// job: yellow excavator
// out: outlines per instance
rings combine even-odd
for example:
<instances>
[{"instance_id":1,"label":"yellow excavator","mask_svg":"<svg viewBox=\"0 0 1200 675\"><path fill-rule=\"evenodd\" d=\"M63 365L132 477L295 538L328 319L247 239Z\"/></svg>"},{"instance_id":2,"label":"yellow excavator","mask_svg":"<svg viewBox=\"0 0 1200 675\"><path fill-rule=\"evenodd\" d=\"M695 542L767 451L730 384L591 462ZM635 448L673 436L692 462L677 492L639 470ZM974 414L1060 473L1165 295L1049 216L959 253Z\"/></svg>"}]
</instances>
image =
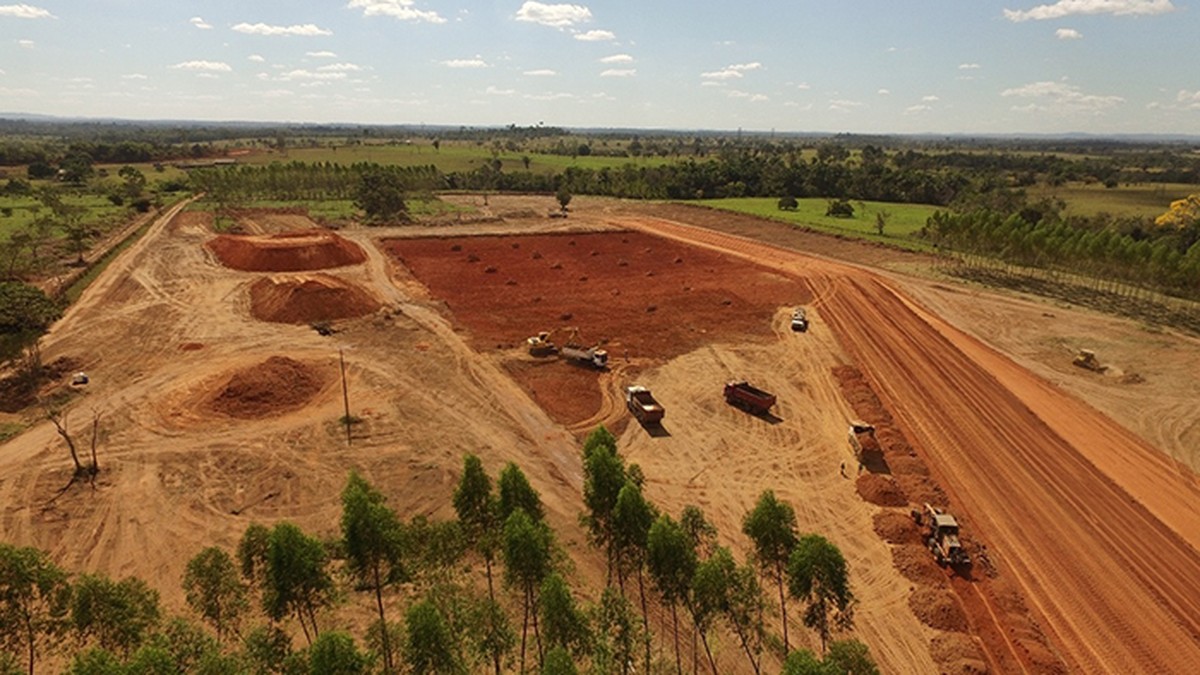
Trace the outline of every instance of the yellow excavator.
<instances>
[{"instance_id":1,"label":"yellow excavator","mask_svg":"<svg viewBox=\"0 0 1200 675\"><path fill-rule=\"evenodd\" d=\"M556 331L552 330L550 331L543 331L534 336L527 338L527 344L528 352L531 356L540 357L550 356L556 354L558 350L551 338Z\"/></svg>"}]
</instances>

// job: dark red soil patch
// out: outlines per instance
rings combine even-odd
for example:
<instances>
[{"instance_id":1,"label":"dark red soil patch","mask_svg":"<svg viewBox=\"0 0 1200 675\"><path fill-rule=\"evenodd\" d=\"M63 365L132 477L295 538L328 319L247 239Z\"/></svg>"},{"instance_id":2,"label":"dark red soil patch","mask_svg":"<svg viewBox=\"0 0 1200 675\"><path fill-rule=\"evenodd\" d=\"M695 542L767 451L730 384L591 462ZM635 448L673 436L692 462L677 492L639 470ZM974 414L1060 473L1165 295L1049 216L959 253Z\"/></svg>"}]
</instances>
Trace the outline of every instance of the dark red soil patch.
<instances>
[{"instance_id":1,"label":"dark red soil patch","mask_svg":"<svg viewBox=\"0 0 1200 675\"><path fill-rule=\"evenodd\" d=\"M893 566L907 579L922 587L935 588L946 587L948 583L946 575L940 567L934 561L932 553L925 546L918 544L907 544L892 547Z\"/></svg>"},{"instance_id":2,"label":"dark red soil patch","mask_svg":"<svg viewBox=\"0 0 1200 675\"><path fill-rule=\"evenodd\" d=\"M244 271L279 272L318 270L362 263L366 260L366 255L358 245L330 232L316 230L310 231L261 236L218 235L207 244L222 264L233 269Z\"/></svg>"},{"instance_id":3,"label":"dark red soil patch","mask_svg":"<svg viewBox=\"0 0 1200 675\"><path fill-rule=\"evenodd\" d=\"M884 541L893 544L919 544L921 540L921 532L909 513L895 510L882 510L874 516L874 530Z\"/></svg>"},{"instance_id":4,"label":"dark red soil patch","mask_svg":"<svg viewBox=\"0 0 1200 675\"><path fill-rule=\"evenodd\" d=\"M181 351L196 351L204 349L205 345L201 343L193 342L185 342L187 343L182 343L177 347Z\"/></svg>"},{"instance_id":5,"label":"dark red soil patch","mask_svg":"<svg viewBox=\"0 0 1200 675\"><path fill-rule=\"evenodd\" d=\"M969 631L969 624L954 591L931 588L917 588L910 594L909 601L910 607L917 618L928 626L941 630L960 633Z\"/></svg>"},{"instance_id":6,"label":"dark red soil patch","mask_svg":"<svg viewBox=\"0 0 1200 675\"><path fill-rule=\"evenodd\" d=\"M242 419L258 419L272 416L302 407L320 391L324 383L323 378L310 365L285 357L274 356L261 363L234 373L216 393L210 401L209 406L214 412Z\"/></svg>"},{"instance_id":7,"label":"dark red soil patch","mask_svg":"<svg viewBox=\"0 0 1200 675\"><path fill-rule=\"evenodd\" d=\"M353 283L326 274L318 274L304 277L271 277L261 279L250 286L251 314L259 320L280 323L306 323L360 317L371 313L379 309L380 303L365 290Z\"/></svg>"},{"instance_id":8,"label":"dark red soil patch","mask_svg":"<svg viewBox=\"0 0 1200 675\"><path fill-rule=\"evenodd\" d=\"M598 385L595 371L551 358L536 361L514 360L505 361L503 365L510 375L526 389L537 404L555 421L565 425L569 425L589 418L598 411L602 403L602 394Z\"/></svg>"},{"instance_id":9,"label":"dark red soil patch","mask_svg":"<svg viewBox=\"0 0 1200 675\"><path fill-rule=\"evenodd\" d=\"M856 479L856 488L859 495L867 502L882 506L900 507L908 505L908 500L904 492L892 477L884 475L868 473L863 473Z\"/></svg>"},{"instance_id":10,"label":"dark red soil patch","mask_svg":"<svg viewBox=\"0 0 1200 675\"><path fill-rule=\"evenodd\" d=\"M960 633L943 633L934 637L931 641L931 655L944 675L982 675L988 672L987 665L979 646L971 636Z\"/></svg>"},{"instance_id":11,"label":"dark red soil patch","mask_svg":"<svg viewBox=\"0 0 1200 675\"><path fill-rule=\"evenodd\" d=\"M811 291L796 280L737 258L636 231L515 236L490 236L386 240L382 245L451 310L457 322L468 330L474 346L481 350L523 345L526 338L544 330L578 327L583 342L603 345L614 362L627 356L662 362L714 342L774 339L771 320L780 306L808 303ZM537 384L540 400L562 399L555 387L574 392L579 375L561 363L539 376ZM589 373L596 408L581 412L571 423L588 418L598 410L600 395L595 373ZM534 388L521 371L513 374L528 389Z\"/></svg>"}]
</instances>

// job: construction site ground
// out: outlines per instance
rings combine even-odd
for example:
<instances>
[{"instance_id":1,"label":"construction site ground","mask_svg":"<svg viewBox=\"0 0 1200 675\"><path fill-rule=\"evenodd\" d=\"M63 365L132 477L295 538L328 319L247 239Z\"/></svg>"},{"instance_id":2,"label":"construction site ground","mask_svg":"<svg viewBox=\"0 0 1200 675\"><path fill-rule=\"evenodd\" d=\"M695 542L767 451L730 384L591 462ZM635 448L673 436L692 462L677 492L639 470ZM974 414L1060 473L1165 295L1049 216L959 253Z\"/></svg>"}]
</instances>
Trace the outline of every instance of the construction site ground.
<instances>
[{"instance_id":1,"label":"construction site ground","mask_svg":"<svg viewBox=\"0 0 1200 675\"><path fill-rule=\"evenodd\" d=\"M604 584L603 562L579 529L582 487L578 440L599 423L617 431L622 454L645 471L648 496L669 513L698 504L741 558L750 551L740 521L765 488L795 506L800 531L823 533L845 552L858 602L854 636L865 641L885 672L1189 672L1200 659L1200 486L1194 473L1200 461L1200 344L1193 338L1055 304L904 273L930 264L920 255L818 235L759 220L688 207L575 198L568 219L545 218L554 199L490 197L483 223L346 229L288 257L309 224L302 216L256 214L234 270L222 264L208 215L170 212L109 267L42 342L45 358L73 358L92 378L68 398L68 427L87 446L94 417L99 416L99 481L55 495L71 476L70 459L53 427L27 412L30 429L0 447L0 540L47 549L67 569L143 576L173 611L185 610L179 583L186 561L206 545L233 548L248 523L289 519L322 536L336 533L345 474L358 469L403 516L452 517L450 498L465 452L477 452L493 475L509 460L521 465L542 496L585 595ZM927 500L956 514L977 564L955 576L934 565L907 513ZM611 354L606 372L525 353L523 340L541 330L570 328ZM724 404L720 386L729 378L747 379L779 397L771 415L753 416ZM648 385L668 412L661 430L630 423L619 397L623 385ZM880 448L860 475L846 438L847 420L857 416L875 424ZM749 670L732 636L718 634L714 649L723 673ZM345 360L351 411L362 420L345 443L339 356ZM1071 368L1073 350L1091 347L1111 369L1103 374ZM794 601L790 607L792 645L819 646ZM352 602L339 608L340 622L368 622L371 605ZM791 308L808 306L809 332L789 330ZM333 335L311 329L328 302Z\"/></svg>"}]
</instances>

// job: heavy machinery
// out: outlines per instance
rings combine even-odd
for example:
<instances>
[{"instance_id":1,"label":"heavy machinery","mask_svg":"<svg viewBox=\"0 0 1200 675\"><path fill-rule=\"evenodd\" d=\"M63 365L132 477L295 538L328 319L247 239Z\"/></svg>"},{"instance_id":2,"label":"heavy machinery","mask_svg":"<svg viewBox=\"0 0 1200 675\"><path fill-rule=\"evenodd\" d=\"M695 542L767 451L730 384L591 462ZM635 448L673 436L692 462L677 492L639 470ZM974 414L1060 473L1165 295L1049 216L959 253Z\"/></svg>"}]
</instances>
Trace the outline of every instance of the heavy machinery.
<instances>
[{"instance_id":1,"label":"heavy machinery","mask_svg":"<svg viewBox=\"0 0 1200 675\"><path fill-rule=\"evenodd\" d=\"M625 388L625 398L627 407L633 416L644 425L659 424L665 415L665 409L655 399L648 388L641 386L633 385Z\"/></svg>"},{"instance_id":2,"label":"heavy machinery","mask_svg":"<svg viewBox=\"0 0 1200 675\"><path fill-rule=\"evenodd\" d=\"M727 403L741 408L753 414L762 415L768 413L770 408L776 404L776 396L753 386L743 380L741 381L730 381L725 384L723 392Z\"/></svg>"},{"instance_id":3,"label":"heavy machinery","mask_svg":"<svg viewBox=\"0 0 1200 675\"><path fill-rule=\"evenodd\" d=\"M924 513L914 510L912 515L919 525L924 518L926 524L925 541L939 565L965 566L970 564L970 558L967 552L959 540L959 525L953 516L925 502L924 507Z\"/></svg>"},{"instance_id":4,"label":"heavy machinery","mask_svg":"<svg viewBox=\"0 0 1200 675\"><path fill-rule=\"evenodd\" d=\"M874 435L876 427L862 420L852 420L849 425L848 440L856 459L861 466L864 462L864 451L877 451L879 447Z\"/></svg>"},{"instance_id":5,"label":"heavy machinery","mask_svg":"<svg viewBox=\"0 0 1200 675\"><path fill-rule=\"evenodd\" d=\"M549 356L558 352L557 348L551 340L554 331L543 331L534 336L527 338L527 345L528 351L531 356L540 357Z\"/></svg>"},{"instance_id":6,"label":"heavy machinery","mask_svg":"<svg viewBox=\"0 0 1200 675\"><path fill-rule=\"evenodd\" d=\"M561 356L585 363L597 369L603 369L607 367L608 357L607 351L602 349L598 346L585 347L579 337L579 328L572 327L567 329L569 333L566 342L558 351Z\"/></svg>"},{"instance_id":7,"label":"heavy machinery","mask_svg":"<svg viewBox=\"0 0 1200 675\"><path fill-rule=\"evenodd\" d=\"M809 326L805 309L801 307L795 309L792 316L790 325L793 332L806 332Z\"/></svg>"},{"instance_id":8,"label":"heavy machinery","mask_svg":"<svg viewBox=\"0 0 1200 675\"><path fill-rule=\"evenodd\" d=\"M1073 365L1080 367L1096 372L1103 372L1108 368L1101 364L1092 350L1086 349L1080 349L1074 358Z\"/></svg>"}]
</instances>

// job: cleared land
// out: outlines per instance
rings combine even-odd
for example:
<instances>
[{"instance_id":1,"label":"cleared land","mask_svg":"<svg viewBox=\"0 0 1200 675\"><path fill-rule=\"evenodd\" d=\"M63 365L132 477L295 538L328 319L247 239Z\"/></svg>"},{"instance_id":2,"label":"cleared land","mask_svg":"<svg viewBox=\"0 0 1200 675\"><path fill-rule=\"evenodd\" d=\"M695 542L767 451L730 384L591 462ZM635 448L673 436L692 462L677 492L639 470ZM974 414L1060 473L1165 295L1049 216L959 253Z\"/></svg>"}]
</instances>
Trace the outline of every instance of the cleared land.
<instances>
[{"instance_id":1,"label":"cleared land","mask_svg":"<svg viewBox=\"0 0 1200 675\"><path fill-rule=\"evenodd\" d=\"M1055 672L1184 672L1200 659L1200 542L1195 475L1103 415L938 317L944 315L1005 344L1028 345L1026 334L1001 327L1047 308L921 282L901 281L821 257L827 254L885 266L910 264L921 257L710 211L579 199L568 222L534 218L441 227L342 230L344 244L313 235L266 237L266 232L312 225L293 215L232 247L280 268L278 242L313 244L290 257L312 259L321 250L362 252L356 263L297 272L241 271L222 265L207 245L214 240L206 214L188 213L161 222L110 266L45 340L46 358L75 357L94 379L71 407L77 425L93 409L102 414L101 479L95 492L85 487L49 501L69 476L69 460L52 428L42 423L0 447L0 537L42 547L69 569L143 575L175 610L184 607L178 581L188 558L209 543L232 548L248 523L289 519L321 535L337 531L340 487L352 467L381 487L401 514L450 517L449 498L465 451L477 452L493 474L508 460L521 464L542 496L580 582L593 590L604 582L603 560L585 542L576 517L582 506L577 434L598 422L624 423L618 387L633 380L650 386L668 409L663 434L627 423L619 435L622 452L645 471L648 495L668 512L698 503L741 557L749 550L739 521L767 487L796 506L801 530L825 533L846 553L860 605L856 635L868 643L886 672ZM901 500L946 503L960 518L979 561L971 580L946 577L916 543ZM363 318L336 321L332 340L303 325L262 321L254 306L264 287L305 302L331 289L359 289L381 305ZM617 367L604 374L526 355L521 343L531 333L564 324L579 326L587 339L605 337ZM847 417L877 420L885 464L856 479L845 436ZM778 394L773 416L754 417L724 404L719 386L736 375ZM1129 324L1055 307L1054 331L1123 335ZM339 426L338 348L347 357L352 411L365 420L348 448ZM1176 364L1197 354L1195 342L1160 334L1145 356ZM1200 403L1193 399L1162 409L1161 437L1179 439ZM1168 373L1151 373L1137 397L1151 407L1181 394ZM715 648L722 673L747 670L733 638L724 635ZM811 330L800 336L788 330L789 308L812 295ZM544 214L552 200L495 200L492 209ZM374 610L354 601L325 622L364 624ZM679 223L704 224L787 243L802 253ZM1016 358L1038 373L1056 363L1033 346ZM793 642L816 646L792 604ZM1114 384L1092 389L1088 401L1115 401ZM380 236L405 264L382 252Z\"/></svg>"}]
</instances>

